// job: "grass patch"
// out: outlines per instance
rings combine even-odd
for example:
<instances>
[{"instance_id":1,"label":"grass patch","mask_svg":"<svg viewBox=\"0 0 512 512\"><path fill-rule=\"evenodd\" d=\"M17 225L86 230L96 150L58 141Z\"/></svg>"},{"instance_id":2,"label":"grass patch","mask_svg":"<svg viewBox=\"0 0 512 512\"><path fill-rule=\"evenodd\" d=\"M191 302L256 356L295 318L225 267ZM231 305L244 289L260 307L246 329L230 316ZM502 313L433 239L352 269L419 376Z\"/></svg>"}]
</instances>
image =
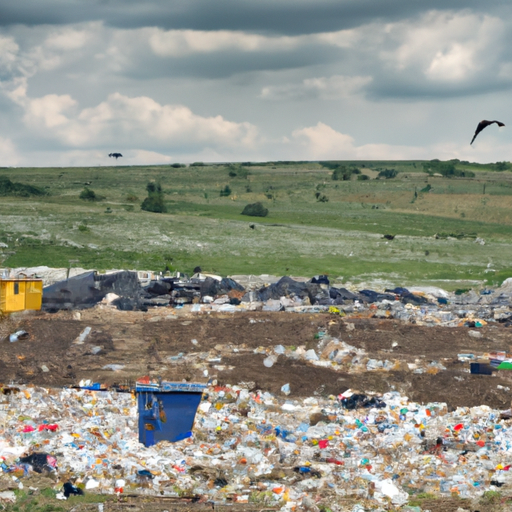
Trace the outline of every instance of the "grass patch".
<instances>
[{"instance_id":1,"label":"grass patch","mask_svg":"<svg viewBox=\"0 0 512 512\"><path fill-rule=\"evenodd\" d=\"M22 172L26 185L41 187L48 195L24 197L9 196L0 205L0 241L9 247L0 248L0 259L6 267L43 265L67 267L70 260L79 260L74 265L101 270L115 268L163 270L167 264L185 272L191 272L195 266L222 274L265 273L309 276L322 273L351 282L381 279L403 284L433 284L452 289L473 287L479 283L495 285L512 274L512 175L507 165L487 165L453 162L454 168L474 172L475 178L430 176L420 161L347 161L324 164L317 162L275 162L220 165L198 163L193 166L131 166L92 168L47 168L5 169L4 175L12 182ZM159 204L166 213L140 210L139 199L152 194L158 195ZM346 180L332 180L333 169L354 169L370 178L358 181L356 171ZM267 215L256 220L241 213L245 206L259 203ZM103 201L76 201L84 186ZM385 169L394 169L397 175L391 179L374 179ZM383 234L395 235L393 241L383 240ZM227 186L231 194L221 195ZM148 184L154 184L155 190L148 190Z\"/></svg>"}]
</instances>

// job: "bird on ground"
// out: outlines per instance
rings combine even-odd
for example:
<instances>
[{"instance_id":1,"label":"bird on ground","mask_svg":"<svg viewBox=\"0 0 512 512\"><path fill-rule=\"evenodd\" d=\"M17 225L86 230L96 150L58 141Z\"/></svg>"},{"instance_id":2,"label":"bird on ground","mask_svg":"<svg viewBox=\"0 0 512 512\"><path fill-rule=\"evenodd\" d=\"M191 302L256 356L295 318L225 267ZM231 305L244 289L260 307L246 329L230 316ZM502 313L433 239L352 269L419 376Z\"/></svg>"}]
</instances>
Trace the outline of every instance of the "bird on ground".
<instances>
[{"instance_id":1,"label":"bird on ground","mask_svg":"<svg viewBox=\"0 0 512 512\"><path fill-rule=\"evenodd\" d=\"M495 120L491 121L487 120L483 120L478 123L478 124L474 135L472 139L470 144L472 144L479 133L485 128L490 125L495 123L500 127L506 126L505 125L505 124L499 121Z\"/></svg>"}]
</instances>

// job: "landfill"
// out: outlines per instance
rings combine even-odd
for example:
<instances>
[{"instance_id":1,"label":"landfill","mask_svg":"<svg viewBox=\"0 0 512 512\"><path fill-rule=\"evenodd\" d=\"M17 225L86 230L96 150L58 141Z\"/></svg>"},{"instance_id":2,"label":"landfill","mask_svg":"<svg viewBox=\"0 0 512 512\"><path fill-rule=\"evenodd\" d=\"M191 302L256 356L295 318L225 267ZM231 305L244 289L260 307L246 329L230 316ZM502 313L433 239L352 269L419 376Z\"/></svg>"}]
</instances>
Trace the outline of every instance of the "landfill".
<instances>
[{"instance_id":1,"label":"landfill","mask_svg":"<svg viewBox=\"0 0 512 512\"><path fill-rule=\"evenodd\" d=\"M0 480L20 488L30 485L31 475L43 471L53 478L55 487L67 493L136 493L147 495L199 497L217 503L259 503L286 511L297 508L327 506L331 511L343 510L339 504L342 499L353 498L370 509L391 510L406 506L411 496L420 492L465 498L476 497L511 482L512 426L498 411L485 406L461 408L449 413L444 403L416 404L397 392L370 397L346 390L337 397L312 397L296 400L250 390L241 386L209 386L197 411L192 437L176 443L162 442L146 449L138 440L136 399L132 393L75 389L50 389L30 386L2 387L0 410Z\"/></svg>"},{"instance_id":2,"label":"landfill","mask_svg":"<svg viewBox=\"0 0 512 512\"><path fill-rule=\"evenodd\" d=\"M45 285L43 292L43 309L49 311L90 308L99 303L107 304L122 310L146 310L153 307L190 307L195 312L229 312L261 310L266 311L285 311L303 313L314 313L336 311L343 315L347 314L386 319L392 318L421 325L465 326L474 328L482 327L491 321L512 326L512 278L506 279L499 288L463 289L452 292L433 286L420 286L371 289L347 284L348 288L325 275L315 276L311 279L273 276L240 276L224 277L211 274L196 273L191 277L179 273L173 277L138 271L110 271L103 275L91 270L72 274L62 281L54 280L58 270L44 267L14 269L10 275L24 274L42 278Z\"/></svg>"},{"instance_id":3,"label":"landfill","mask_svg":"<svg viewBox=\"0 0 512 512\"><path fill-rule=\"evenodd\" d=\"M97 279L90 273L79 282L100 283L87 308L145 311L149 329L169 329L164 320L180 318L180 325L192 324L195 318L249 312L327 313L329 320L343 329L338 337L320 329L308 345L294 343L246 345L243 338L230 345L220 339L207 345L200 330L187 340L191 350L177 349L166 353L163 343L156 354L160 367L197 369L210 382L197 411L191 437L172 443L164 440L146 448L139 440L136 396L127 389L110 389L97 383L90 389L13 384L0 386L0 501L15 501L12 490L30 487L34 475L45 474L62 499L89 493L187 498L219 504L249 503L276 510L340 511L405 510L418 494L474 499L512 485L510 453L512 449L511 412L485 406L450 408L443 402L416 403L390 384L386 393L377 394L366 388L350 390L341 383L334 395L296 396L293 379L281 381L274 393L258 390L252 382L217 383L217 375L234 367L234 356L243 353L258 359L262 373L300 362L304 366L352 376L400 373L408 378L433 376L457 367L462 372L451 377L457 382L470 373L489 379L512 367L511 348L504 341L512 321L512 279L507 280L498 289L449 293L437 288L350 289L331 285L325 275L302 281L282 277L253 287L234 279L203 276L167 282L159 278L136 284L132 275ZM418 326L463 328L469 340L456 357L400 359L394 349L406 340L392 341L378 358L372 356L371 345L355 344L351 336L359 320L382 322L390 320ZM98 357L109 351L105 332L80 321L80 312L72 312L78 327L65 348ZM10 348L20 350L12 359L26 365L30 353L21 353L22 348L39 341L27 330L13 329L5 339ZM110 374L122 374L131 361L116 361L116 351L99 368ZM38 366L42 376L53 374L58 366L45 363ZM492 341L487 328L500 327L501 342ZM70 302L60 304L52 299L50 308L79 309ZM507 393L506 381L496 380L495 388ZM249 324L267 321L255 316L247 318Z\"/></svg>"}]
</instances>

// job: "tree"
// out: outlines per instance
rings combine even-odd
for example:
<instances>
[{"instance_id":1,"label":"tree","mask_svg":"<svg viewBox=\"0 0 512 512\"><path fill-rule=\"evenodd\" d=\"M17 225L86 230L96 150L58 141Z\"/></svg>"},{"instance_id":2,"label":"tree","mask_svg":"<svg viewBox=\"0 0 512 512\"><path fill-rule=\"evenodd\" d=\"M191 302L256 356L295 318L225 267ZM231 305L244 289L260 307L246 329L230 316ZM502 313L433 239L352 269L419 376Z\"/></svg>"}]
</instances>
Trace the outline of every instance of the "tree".
<instances>
[{"instance_id":1,"label":"tree","mask_svg":"<svg viewBox=\"0 0 512 512\"><path fill-rule=\"evenodd\" d=\"M148 193L148 197L144 199L143 203L141 205L141 209L147 211L157 213L166 213L167 211L164 200L164 194L162 188L160 184L155 182L149 182L146 187Z\"/></svg>"},{"instance_id":2,"label":"tree","mask_svg":"<svg viewBox=\"0 0 512 512\"><path fill-rule=\"evenodd\" d=\"M220 196L223 197L227 197L231 195L232 191L228 184L220 191Z\"/></svg>"}]
</instances>

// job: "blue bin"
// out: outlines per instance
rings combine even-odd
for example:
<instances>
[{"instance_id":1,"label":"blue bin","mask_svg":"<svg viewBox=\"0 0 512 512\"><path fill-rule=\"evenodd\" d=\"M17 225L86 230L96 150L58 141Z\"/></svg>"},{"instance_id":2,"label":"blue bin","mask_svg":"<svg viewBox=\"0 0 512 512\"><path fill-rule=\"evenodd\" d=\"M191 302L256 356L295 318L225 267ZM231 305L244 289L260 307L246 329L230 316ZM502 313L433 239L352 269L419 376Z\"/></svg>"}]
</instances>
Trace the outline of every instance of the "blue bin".
<instances>
[{"instance_id":1,"label":"blue bin","mask_svg":"<svg viewBox=\"0 0 512 512\"><path fill-rule=\"evenodd\" d=\"M196 413L204 390L207 386L206 384L169 382L164 381L157 384L136 384L136 391L138 399L138 413L139 441L147 447L163 441L175 442L190 437Z\"/></svg>"}]
</instances>

